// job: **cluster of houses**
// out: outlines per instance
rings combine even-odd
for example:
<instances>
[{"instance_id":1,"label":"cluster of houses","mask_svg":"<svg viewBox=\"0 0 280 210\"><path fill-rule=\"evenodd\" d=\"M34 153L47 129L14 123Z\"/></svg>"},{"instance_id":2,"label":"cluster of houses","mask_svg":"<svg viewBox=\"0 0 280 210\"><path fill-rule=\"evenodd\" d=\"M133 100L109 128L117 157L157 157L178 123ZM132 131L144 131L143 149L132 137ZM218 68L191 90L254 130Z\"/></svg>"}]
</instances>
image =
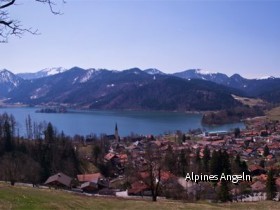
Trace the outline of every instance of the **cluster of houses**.
<instances>
[{"instance_id":1,"label":"cluster of houses","mask_svg":"<svg viewBox=\"0 0 280 210\"><path fill-rule=\"evenodd\" d=\"M248 124L246 129L237 134L233 132L218 132L205 134L201 133L189 135L186 141L175 141L179 138L177 134L173 134L162 136L156 138L146 137L141 137L128 141L119 138L116 125L115 140L111 140L111 149L103 158L105 163L109 163L114 166L115 170L114 177L104 177L101 173L77 175L75 186L85 192L116 195L120 189L116 189L115 182L129 180L131 181L126 190L126 196L132 195L151 196L151 187L148 180L150 175L147 169L147 161L145 157L146 148L156 148L160 151L160 155L165 154L171 146L173 152L179 152L184 149L188 149L192 152L189 154L190 158L195 157L197 149L200 149L199 157L203 158L203 149L207 146L211 152L215 150L223 149L231 156L240 155L241 159L247 163L248 169L253 179L249 184L251 190L250 193L257 196L261 201L265 196L267 175L268 170L274 169L280 171L280 122L267 122L262 119L252 121ZM210 199L213 194L213 189L209 183L202 183L198 186L196 183L186 182L184 177L177 177L171 171L161 170L160 179L162 185L169 189L171 193L180 190L190 197L195 196L199 193L204 192L208 194ZM73 187L73 179L62 173L58 173L50 177L44 184L56 187ZM131 178L126 172L129 165L137 168L138 173ZM280 176L276 173L276 186L280 191ZM237 189L232 188L232 194L235 194ZM239 193L237 198L243 197ZM255 200L258 198L249 198Z\"/></svg>"},{"instance_id":2,"label":"cluster of houses","mask_svg":"<svg viewBox=\"0 0 280 210\"><path fill-rule=\"evenodd\" d=\"M88 192L92 193L97 192L103 189L108 189L109 187L109 180L104 177L101 173L87 174L80 174L74 179L65 174L61 172L56 174L49 177L44 184L54 188L75 189L79 189L83 192Z\"/></svg>"}]
</instances>

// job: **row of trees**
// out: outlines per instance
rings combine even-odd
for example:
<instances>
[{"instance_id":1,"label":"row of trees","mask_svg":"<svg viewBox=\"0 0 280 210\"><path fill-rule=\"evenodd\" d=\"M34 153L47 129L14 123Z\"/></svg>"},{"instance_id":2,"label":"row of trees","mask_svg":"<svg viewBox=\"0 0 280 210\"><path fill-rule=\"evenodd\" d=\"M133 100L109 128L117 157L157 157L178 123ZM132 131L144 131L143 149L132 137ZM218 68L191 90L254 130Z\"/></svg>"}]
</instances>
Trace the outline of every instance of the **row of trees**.
<instances>
[{"instance_id":1,"label":"row of trees","mask_svg":"<svg viewBox=\"0 0 280 210\"><path fill-rule=\"evenodd\" d=\"M43 132L43 136L38 138L33 138L33 140L15 137L14 132L15 121L13 115L2 114L4 115L0 115L0 169L1 167L0 176L0 180L10 181L12 185L18 181L31 183L35 184L42 183L51 175L58 172L63 172L73 177L80 172L80 168L79 159L72 145L71 139L63 134L57 134L51 123L47 124Z\"/></svg>"},{"instance_id":2,"label":"row of trees","mask_svg":"<svg viewBox=\"0 0 280 210\"><path fill-rule=\"evenodd\" d=\"M202 123L210 125L218 125L235 122L239 122L243 119L249 118L257 116L263 116L265 111L261 108L257 106L252 107L246 106L239 106L232 108L218 111L214 112L205 113L202 119Z\"/></svg>"},{"instance_id":3,"label":"row of trees","mask_svg":"<svg viewBox=\"0 0 280 210\"><path fill-rule=\"evenodd\" d=\"M183 150L178 154L172 151L171 147L169 147L165 157L165 161L167 170L172 171L175 175L184 177L187 173L192 172L196 174L208 174L217 175L220 177L223 172L226 175L236 174L240 174L243 172L248 173L246 162L240 160L240 156L238 155L234 158L230 158L227 152L221 150L210 152L209 148L206 146L202 153L200 149L196 150L194 157L190 157L191 151L189 150ZM218 189L217 193L218 199L224 202L225 201L231 200L231 195L230 197L228 182L223 181ZM213 182L212 185L215 190L218 182ZM201 153L203 154L201 158Z\"/></svg>"},{"instance_id":4,"label":"row of trees","mask_svg":"<svg viewBox=\"0 0 280 210\"><path fill-rule=\"evenodd\" d=\"M232 173L237 174L248 171L247 165L245 161L241 161L239 154L234 158L230 158L227 152L222 150L217 150L219 151L214 150L211 155L210 149L206 146L201 153L200 149L195 150L195 156L191 158L190 154L193 152L189 149L182 150L178 153L172 150L172 146L169 146L166 152L165 159L165 164L168 170L173 172L176 176L185 176L187 172L192 171L197 174L203 173L204 174L216 174L221 175L221 173L230 174Z\"/></svg>"}]
</instances>

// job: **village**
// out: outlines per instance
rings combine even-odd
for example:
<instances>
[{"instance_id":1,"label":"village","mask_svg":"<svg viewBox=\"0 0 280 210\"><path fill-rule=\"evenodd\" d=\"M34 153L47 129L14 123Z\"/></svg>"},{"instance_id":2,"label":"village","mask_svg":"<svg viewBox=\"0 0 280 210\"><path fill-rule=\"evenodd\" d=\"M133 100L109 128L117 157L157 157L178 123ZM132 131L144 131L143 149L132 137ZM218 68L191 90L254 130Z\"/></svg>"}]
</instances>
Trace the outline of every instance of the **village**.
<instances>
[{"instance_id":1,"label":"village","mask_svg":"<svg viewBox=\"0 0 280 210\"><path fill-rule=\"evenodd\" d=\"M116 124L115 134L107 136L102 140L97 141L90 138L86 139L82 142L74 141L75 150L80 152L81 157L85 163L92 165L96 169L70 178L62 172L49 177L45 183L48 187L71 189L76 192L94 195L103 195L130 198L149 199L156 201L158 197L191 201L202 200L243 202L264 200L268 199L267 191L268 187L269 172L273 171L272 180L273 200L279 200L280 180L280 122L268 120L261 117L252 119L246 121L246 129L242 130L238 128L229 132L203 132L199 129L184 133L179 131L159 136L135 136L120 138ZM240 174L244 173L251 176L251 181L241 181L235 184L229 182L225 184L226 189L221 182L198 182L186 181L185 177L187 173L204 174L212 175L218 165L223 165L223 159L228 159L229 169L220 169L229 174ZM214 162L214 153L226 155ZM229 197L224 197L225 193Z\"/></svg>"}]
</instances>

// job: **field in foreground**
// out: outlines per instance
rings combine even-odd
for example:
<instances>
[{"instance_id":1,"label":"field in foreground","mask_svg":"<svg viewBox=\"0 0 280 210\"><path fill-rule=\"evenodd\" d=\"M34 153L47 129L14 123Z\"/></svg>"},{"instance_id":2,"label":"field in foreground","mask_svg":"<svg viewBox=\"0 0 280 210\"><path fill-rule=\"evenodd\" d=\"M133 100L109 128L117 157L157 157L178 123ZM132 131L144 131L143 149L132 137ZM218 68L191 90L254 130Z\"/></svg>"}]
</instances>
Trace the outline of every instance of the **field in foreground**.
<instances>
[{"instance_id":1,"label":"field in foreground","mask_svg":"<svg viewBox=\"0 0 280 210\"><path fill-rule=\"evenodd\" d=\"M200 202L198 203L185 203L177 201L163 201L163 200L156 202L136 200L131 200L114 198L92 197L77 195L59 190L39 189L18 186L12 187L4 184L0 184L0 210L13 209L24 209L29 210L36 209L40 210L45 209L120 209L124 210L129 209L143 209L147 210L152 209L220 209L236 209L240 210L245 209L267 209L265 210L280 209L280 202L270 202L266 201L262 202L246 203L219 204L205 203Z\"/></svg>"}]
</instances>

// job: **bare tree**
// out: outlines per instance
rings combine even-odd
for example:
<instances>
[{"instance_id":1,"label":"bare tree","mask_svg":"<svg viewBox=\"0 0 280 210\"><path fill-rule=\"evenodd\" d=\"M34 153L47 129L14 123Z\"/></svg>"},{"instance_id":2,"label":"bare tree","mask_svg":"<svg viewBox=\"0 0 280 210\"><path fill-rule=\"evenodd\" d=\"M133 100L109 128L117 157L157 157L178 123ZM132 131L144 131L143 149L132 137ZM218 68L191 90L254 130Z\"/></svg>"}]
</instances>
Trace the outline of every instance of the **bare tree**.
<instances>
[{"instance_id":1,"label":"bare tree","mask_svg":"<svg viewBox=\"0 0 280 210\"><path fill-rule=\"evenodd\" d=\"M145 156L145 159L147 163L147 168L148 176L146 180L142 180L150 187L152 195L152 199L153 201L157 201L157 198L159 194L161 185L161 181L162 175L161 175L163 168L164 163L163 162L159 148L147 148Z\"/></svg>"},{"instance_id":2,"label":"bare tree","mask_svg":"<svg viewBox=\"0 0 280 210\"><path fill-rule=\"evenodd\" d=\"M17 152L13 152L15 153L7 153L3 156L1 157L0 164L1 171L0 172L0 179L3 180L8 181L13 185L17 182L19 181L24 182L22 181L27 182L35 184L37 184L39 181L41 170L41 168L38 162L34 161L32 158L25 154Z\"/></svg>"},{"instance_id":3,"label":"bare tree","mask_svg":"<svg viewBox=\"0 0 280 210\"><path fill-rule=\"evenodd\" d=\"M16 36L20 37L26 32L33 34L38 34L38 30L37 29L27 28L22 25L20 21L21 20L13 19L10 15L8 9L16 5L17 0L0 0L0 42L7 42L9 36ZM58 9L57 11L55 7L56 5L56 1L60 1L65 4L65 0L35 0L35 1L40 3L47 4L49 7L51 12L56 15L61 13Z\"/></svg>"}]
</instances>

